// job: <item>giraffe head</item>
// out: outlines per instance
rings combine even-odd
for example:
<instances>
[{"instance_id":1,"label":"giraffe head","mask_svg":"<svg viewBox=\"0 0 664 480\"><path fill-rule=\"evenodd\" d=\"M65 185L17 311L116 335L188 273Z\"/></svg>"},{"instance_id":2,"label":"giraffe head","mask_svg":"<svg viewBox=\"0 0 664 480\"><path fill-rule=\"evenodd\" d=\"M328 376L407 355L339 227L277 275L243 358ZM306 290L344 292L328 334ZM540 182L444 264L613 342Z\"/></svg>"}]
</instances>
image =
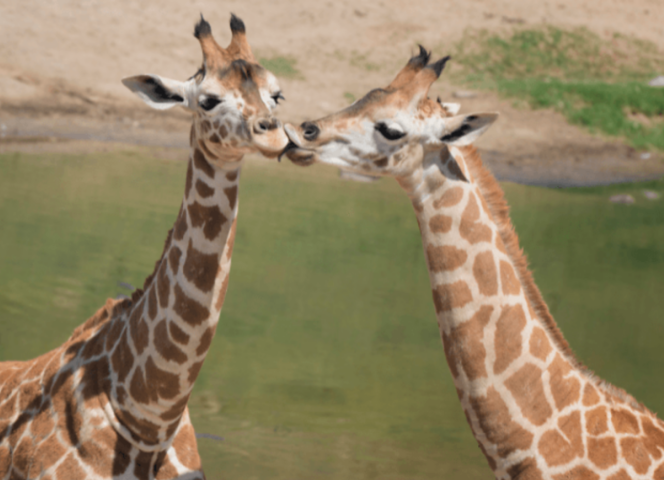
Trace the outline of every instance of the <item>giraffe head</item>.
<instances>
[{"instance_id":1,"label":"giraffe head","mask_svg":"<svg viewBox=\"0 0 664 480\"><path fill-rule=\"evenodd\" d=\"M203 65L194 76L183 82L149 74L124 78L122 83L153 108L163 110L179 105L194 113L191 142L198 142L204 151L211 152L208 158L216 158L218 162L235 161L244 154L258 151L267 156L273 157L283 150L288 141L279 120L272 115L272 111L283 97L275 76L257 63L247 40L245 26L242 20L232 14L230 24L232 39L227 49L219 46L213 37L209 23L202 18L195 27L194 36L199 40L203 54Z\"/></svg>"},{"instance_id":2,"label":"giraffe head","mask_svg":"<svg viewBox=\"0 0 664 480\"><path fill-rule=\"evenodd\" d=\"M305 122L297 128L287 123L285 129L291 141L283 153L296 164L307 165L317 161L338 166L343 169L370 175L391 175L399 178L413 175L419 170L427 168L426 161L429 152L447 151L446 146L458 146L470 144L490 126L498 116L493 113L482 113L470 115L456 115L460 105L443 103L428 98L429 88L439 76L450 57L445 57L434 63L429 63L430 55L421 45L419 55L413 56L388 87L375 89L345 109L318 120Z\"/></svg>"}]
</instances>

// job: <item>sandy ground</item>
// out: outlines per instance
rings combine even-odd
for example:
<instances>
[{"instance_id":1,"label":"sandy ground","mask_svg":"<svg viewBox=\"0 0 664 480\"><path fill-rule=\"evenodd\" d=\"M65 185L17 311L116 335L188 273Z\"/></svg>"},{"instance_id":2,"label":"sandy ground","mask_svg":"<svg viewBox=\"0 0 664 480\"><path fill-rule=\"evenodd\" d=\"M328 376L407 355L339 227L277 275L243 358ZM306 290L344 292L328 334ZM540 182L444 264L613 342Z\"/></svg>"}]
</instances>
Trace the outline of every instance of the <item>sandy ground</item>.
<instances>
[{"instance_id":1,"label":"sandy ground","mask_svg":"<svg viewBox=\"0 0 664 480\"><path fill-rule=\"evenodd\" d=\"M535 2L531 0L403 0L273 1L229 0L222 3L204 0L145 2L129 0L26 0L0 3L0 151L24 149L110 148L102 144L108 141L172 147L186 146L189 117L184 111L152 112L120 85L121 77L150 72L182 80L194 74L201 60L200 48L191 31L200 11L204 13L221 45L229 41L228 19L231 11L244 19L255 54L260 58L293 57L300 74L297 78L280 80L287 101L278 113L282 119L297 122L337 110L347 105L346 92L358 97L370 89L387 84L420 42L439 56L451 50L467 28L485 28L496 31L546 23L564 27L584 25L606 38L617 32L648 40L664 51L664 3L660 0L615 1L611 0L564 0ZM664 173L661 155L653 154L647 159L631 148L571 126L556 112L522 110L488 92L460 101L464 112L488 110L501 112L501 120L478 142L486 161L500 178L547 185L571 185L655 177ZM459 87L452 84L443 76L430 92L451 102ZM74 142L36 142L53 137L79 139ZM93 140L92 146L82 147L80 140Z\"/></svg>"}]
</instances>

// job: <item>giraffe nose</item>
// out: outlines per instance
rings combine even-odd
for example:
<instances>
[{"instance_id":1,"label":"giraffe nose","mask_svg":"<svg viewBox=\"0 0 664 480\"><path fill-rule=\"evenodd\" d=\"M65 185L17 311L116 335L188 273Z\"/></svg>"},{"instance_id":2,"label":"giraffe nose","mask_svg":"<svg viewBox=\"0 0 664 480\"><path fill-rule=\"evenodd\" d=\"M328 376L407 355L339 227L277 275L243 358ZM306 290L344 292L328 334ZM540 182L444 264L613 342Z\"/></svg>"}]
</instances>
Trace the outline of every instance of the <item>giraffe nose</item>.
<instances>
[{"instance_id":1,"label":"giraffe nose","mask_svg":"<svg viewBox=\"0 0 664 480\"><path fill-rule=\"evenodd\" d=\"M257 134L263 134L276 129L280 127L281 125L280 121L274 117L270 117L272 118L262 119L255 123L254 128L254 132Z\"/></svg>"}]
</instances>

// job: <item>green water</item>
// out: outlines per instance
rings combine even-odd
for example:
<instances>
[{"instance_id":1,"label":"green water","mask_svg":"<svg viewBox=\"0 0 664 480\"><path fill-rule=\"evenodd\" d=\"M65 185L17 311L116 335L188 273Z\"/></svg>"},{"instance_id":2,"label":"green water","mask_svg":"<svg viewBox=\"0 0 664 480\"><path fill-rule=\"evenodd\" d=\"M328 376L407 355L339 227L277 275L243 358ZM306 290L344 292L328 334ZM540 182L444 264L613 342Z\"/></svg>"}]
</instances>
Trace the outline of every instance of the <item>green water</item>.
<instances>
[{"instance_id":1,"label":"green water","mask_svg":"<svg viewBox=\"0 0 664 480\"><path fill-rule=\"evenodd\" d=\"M197 432L223 436L223 441L201 438L198 443L209 479L371 479L492 478L461 412L440 344L418 229L408 201L392 180L367 185L339 181L334 171L320 167L305 168L251 160L242 173L240 214L229 291L216 336L189 406ZM32 358L59 344L109 297L125 292L118 281L140 286L161 252L165 235L176 217L184 184L185 163L153 159L138 151L83 156L10 154L0 156L0 360ZM664 386L659 381L664 352L660 345L664 332L664 181L644 185L559 191L505 184L517 229L545 298L578 356L598 374L628 390L654 411L664 411ZM632 192L638 202L628 206L608 203L609 195ZM648 202L641 193L646 188L661 192L663 199Z\"/></svg>"}]
</instances>

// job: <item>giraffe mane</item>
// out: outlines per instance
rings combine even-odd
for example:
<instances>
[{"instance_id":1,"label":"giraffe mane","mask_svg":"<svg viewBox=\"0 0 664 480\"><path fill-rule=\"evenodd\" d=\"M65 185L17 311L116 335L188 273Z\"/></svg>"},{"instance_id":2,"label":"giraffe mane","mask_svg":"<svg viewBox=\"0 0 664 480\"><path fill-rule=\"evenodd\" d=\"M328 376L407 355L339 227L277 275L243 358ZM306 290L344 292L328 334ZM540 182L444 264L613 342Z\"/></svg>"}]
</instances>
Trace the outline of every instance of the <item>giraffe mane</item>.
<instances>
[{"instance_id":1,"label":"giraffe mane","mask_svg":"<svg viewBox=\"0 0 664 480\"><path fill-rule=\"evenodd\" d=\"M548 332L556 345L573 367L581 372L596 386L609 395L614 396L638 410L647 411L644 405L639 402L624 390L613 385L597 376L587 367L577 359L549 310L547 305L528 268L527 258L519 244L519 240L509 215L509 208L502 189L493 175L483 164L479 153L473 145L459 148L468 167L482 195L486 201L501 238L505 246L507 253L514 265L528 302L537 315L537 319Z\"/></svg>"}]
</instances>

